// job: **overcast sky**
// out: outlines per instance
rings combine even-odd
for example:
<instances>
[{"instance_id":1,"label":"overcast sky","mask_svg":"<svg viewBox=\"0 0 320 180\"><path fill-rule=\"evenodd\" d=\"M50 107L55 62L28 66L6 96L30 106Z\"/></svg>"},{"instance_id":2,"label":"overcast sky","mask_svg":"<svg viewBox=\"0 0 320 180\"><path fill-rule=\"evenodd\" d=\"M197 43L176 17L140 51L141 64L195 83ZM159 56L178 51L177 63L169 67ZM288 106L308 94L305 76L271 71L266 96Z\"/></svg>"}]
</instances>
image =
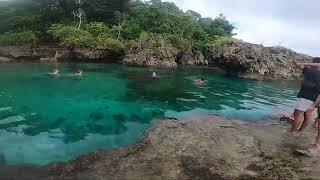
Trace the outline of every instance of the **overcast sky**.
<instances>
[{"instance_id":1,"label":"overcast sky","mask_svg":"<svg viewBox=\"0 0 320 180\"><path fill-rule=\"evenodd\" d=\"M275 46L279 45L288 47L299 52L308 54L314 56L320 56L320 37L318 32L320 32L320 0L234 0L165 0L168 1L175 2L178 6L184 10L194 10L206 17L215 17L221 13L227 16L228 20L235 24L237 28L236 32L238 35L234 37L250 42L260 44L267 46Z\"/></svg>"}]
</instances>

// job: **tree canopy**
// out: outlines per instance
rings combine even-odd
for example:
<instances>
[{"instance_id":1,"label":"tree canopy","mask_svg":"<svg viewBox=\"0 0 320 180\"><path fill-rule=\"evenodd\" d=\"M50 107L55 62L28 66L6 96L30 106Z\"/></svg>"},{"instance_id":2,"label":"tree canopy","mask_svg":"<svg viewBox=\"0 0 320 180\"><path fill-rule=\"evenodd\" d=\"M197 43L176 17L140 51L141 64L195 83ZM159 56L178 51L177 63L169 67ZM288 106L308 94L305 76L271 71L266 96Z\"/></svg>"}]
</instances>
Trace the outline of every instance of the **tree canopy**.
<instances>
[{"instance_id":1,"label":"tree canopy","mask_svg":"<svg viewBox=\"0 0 320 180\"><path fill-rule=\"evenodd\" d=\"M146 35L150 36L161 37L167 44L180 50L188 48L205 51L206 47L211 45L221 37L233 37L234 25L229 22L225 16L221 14L214 19L203 17L199 13L192 10L185 12L180 9L173 3L156 0L145 1L137 0L31 0L13 0L11 1L0 1L0 44L28 44L28 40L22 40L24 35L28 35L33 34L32 38L25 38L30 40L30 44L37 44L37 42L49 42L69 45L74 46L92 47L106 45L106 41L121 47L123 46L118 43L125 43L131 41L139 41L141 37ZM14 43L8 40L9 35L11 37L19 36L19 38L12 38L23 41L20 43ZM80 25L79 22L79 12L81 12Z\"/></svg>"}]
</instances>

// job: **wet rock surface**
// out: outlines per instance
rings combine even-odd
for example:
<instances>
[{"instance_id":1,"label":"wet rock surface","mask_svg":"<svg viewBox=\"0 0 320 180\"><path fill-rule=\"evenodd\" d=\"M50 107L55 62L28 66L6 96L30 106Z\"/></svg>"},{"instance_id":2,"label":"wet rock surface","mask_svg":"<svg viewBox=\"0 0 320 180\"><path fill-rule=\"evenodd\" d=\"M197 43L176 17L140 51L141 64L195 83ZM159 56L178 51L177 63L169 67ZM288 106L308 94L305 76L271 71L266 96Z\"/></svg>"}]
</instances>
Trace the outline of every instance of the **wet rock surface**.
<instances>
[{"instance_id":1,"label":"wet rock surface","mask_svg":"<svg viewBox=\"0 0 320 180\"><path fill-rule=\"evenodd\" d=\"M252 44L240 41L241 40L235 40L228 42L212 51L210 57L210 64L213 64L226 70L229 74L234 75L240 77L252 79L298 79L302 73L298 69L297 70L292 62L299 62L310 61L311 57L306 55L300 54L288 49L281 47L265 47L261 45Z\"/></svg>"},{"instance_id":2,"label":"wet rock surface","mask_svg":"<svg viewBox=\"0 0 320 180\"><path fill-rule=\"evenodd\" d=\"M86 48L80 49L79 48L71 49L60 47L41 46L37 47L21 46L0 46L0 59L7 58L17 61L26 61L45 62L60 61L64 62L64 61L68 62L72 61L97 62L114 62L118 61L122 59L124 54L124 49L90 49Z\"/></svg>"},{"instance_id":3,"label":"wet rock surface","mask_svg":"<svg viewBox=\"0 0 320 180\"><path fill-rule=\"evenodd\" d=\"M287 133L288 125L278 123L246 123L226 119L211 115L194 117L182 121L170 120L161 120L148 130L142 138L136 144L120 149L112 151L100 151L84 155L74 160L64 163L54 163L43 167L25 166L0 166L0 179L124 179L263 179L299 179L303 178L312 179L318 179L320 172L320 159L298 156L293 152L297 149L308 148L312 142L315 135L315 130L310 129L306 133L298 134Z\"/></svg>"}]
</instances>

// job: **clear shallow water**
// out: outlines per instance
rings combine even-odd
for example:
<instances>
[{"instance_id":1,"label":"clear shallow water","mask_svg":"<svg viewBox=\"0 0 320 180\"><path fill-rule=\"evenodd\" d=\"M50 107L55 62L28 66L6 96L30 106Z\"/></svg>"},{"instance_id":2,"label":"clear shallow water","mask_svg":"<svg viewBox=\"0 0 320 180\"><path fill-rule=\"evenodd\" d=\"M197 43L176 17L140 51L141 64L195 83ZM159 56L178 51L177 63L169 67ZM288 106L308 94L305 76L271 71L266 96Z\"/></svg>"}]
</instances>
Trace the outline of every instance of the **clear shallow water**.
<instances>
[{"instance_id":1,"label":"clear shallow water","mask_svg":"<svg viewBox=\"0 0 320 180\"><path fill-rule=\"evenodd\" d=\"M259 120L271 113L279 106L291 106L297 93L298 85L282 82L247 81L218 75L215 70L203 69L156 70L161 77L155 79L151 78L152 69L136 68L117 65L91 64L0 64L0 165L2 160L9 164L16 164L29 163L42 165L55 161L64 161L75 157L81 154L99 149L110 149L127 145L132 143L138 139L146 128L159 118L168 117L182 118L189 115L194 115L198 113L209 113L218 114L228 118L233 118L247 120ZM44 74L57 67L65 74L59 77L51 77ZM199 75L204 76L208 81L204 86L197 86L192 83ZM69 77L67 73L71 73L80 68L84 70L86 76L80 77Z\"/></svg>"}]
</instances>

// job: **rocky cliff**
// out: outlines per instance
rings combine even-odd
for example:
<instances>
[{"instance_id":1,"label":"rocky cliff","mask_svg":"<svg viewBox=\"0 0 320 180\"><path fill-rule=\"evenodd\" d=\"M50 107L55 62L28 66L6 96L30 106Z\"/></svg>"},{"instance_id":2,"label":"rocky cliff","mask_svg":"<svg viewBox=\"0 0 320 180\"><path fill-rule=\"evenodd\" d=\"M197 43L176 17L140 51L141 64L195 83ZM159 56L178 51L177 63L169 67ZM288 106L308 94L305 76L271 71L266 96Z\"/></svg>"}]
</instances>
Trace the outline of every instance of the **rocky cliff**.
<instances>
[{"instance_id":1,"label":"rocky cliff","mask_svg":"<svg viewBox=\"0 0 320 180\"><path fill-rule=\"evenodd\" d=\"M114 62L121 60L124 53L124 49L98 49L100 48L92 49L84 48L80 49L80 48L71 49L59 47L41 46L37 47L21 46L0 46L0 57L7 60L28 61L42 61L46 62L55 61L68 61L66 62L74 61L97 62L101 62L105 63Z\"/></svg>"},{"instance_id":2,"label":"rocky cliff","mask_svg":"<svg viewBox=\"0 0 320 180\"><path fill-rule=\"evenodd\" d=\"M177 57L176 60L177 63L182 66L207 66L208 64L208 62L200 51L193 52L192 49L188 49L184 51L182 51L180 52Z\"/></svg>"},{"instance_id":3,"label":"rocky cliff","mask_svg":"<svg viewBox=\"0 0 320 180\"><path fill-rule=\"evenodd\" d=\"M101 151L84 155L74 160L64 163L54 163L44 167L24 166L0 166L0 179L94 179L98 180L111 179L131 180L140 179L299 179L303 178L310 179L318 179L320 174L320 158L313 158L297 156L294 152L297 148L307 149L315 136L315 131L309 131L302 135L286 133L289 127L277 123L257 124L252 124L229 120L215 116L198 116L183 121L167 120L158 121L137 143L128 147L112 151Z\"/></svg>"},{"instance_id":4,"label":"rocky cliff","mask_svg":"<svg viewBox=\"0 0 320 180\"><path fill-rule=\"evenodd\" d=\"M138 45L136 46L127 48L125 57L122 63L128 65L136 66L149 67L158 67L171 68L175 68L177 67L177 63L175 62L176 56L176 50L172 49L162 46L155 48L151 48L147 46L144 46Z\"/></svg>"},{"instance_id":5,"label":"rocky cliff","mask_svg":"<svg viewBox=\"0 0 320 180\"><path fill-rule=\"evenodd\" d=\"M311 57L306 55L300 54L288 49L280 47L265 47L261 45L252 44L243 42L238 40L234 40L226 43L218 47L213 49L209 58L210 60L210 64L217 66L226 70L229 74L234 75L240 77L254 79L296 79L300 77L301 71L295 68L293 62L298 61L302 62L311 60Z\"/></svg>"},{"instance_id":6,"label":"rocky cliff","mask_svg":"<svg viewBox=\"0 0 320 180\"><path fill-rule=\"evenodd\" d=\"M212 49L210 53L205 56L200 52L189 49L180 52L176 49L165 46L163 42L159 40L154 46L147 43L136 43L124 49L70 49L55 47L49 47L43 46L32 48L28 47L0 46L0 62L7 62L13 59L16 60L53 61L70 61L101 62L105 63L116 62L128 65L136 66L174 68L178 66L206 66L209 64L220 68L224 70L229 74L239 77L253 79L298 79L302 73L294 67L293 62L298 61L302 62L311 60L310 56L300 54L285 48L279 47L266 47L259 45L247 43L237 40L230 41Z\"/></svg>"}]
</instances>

